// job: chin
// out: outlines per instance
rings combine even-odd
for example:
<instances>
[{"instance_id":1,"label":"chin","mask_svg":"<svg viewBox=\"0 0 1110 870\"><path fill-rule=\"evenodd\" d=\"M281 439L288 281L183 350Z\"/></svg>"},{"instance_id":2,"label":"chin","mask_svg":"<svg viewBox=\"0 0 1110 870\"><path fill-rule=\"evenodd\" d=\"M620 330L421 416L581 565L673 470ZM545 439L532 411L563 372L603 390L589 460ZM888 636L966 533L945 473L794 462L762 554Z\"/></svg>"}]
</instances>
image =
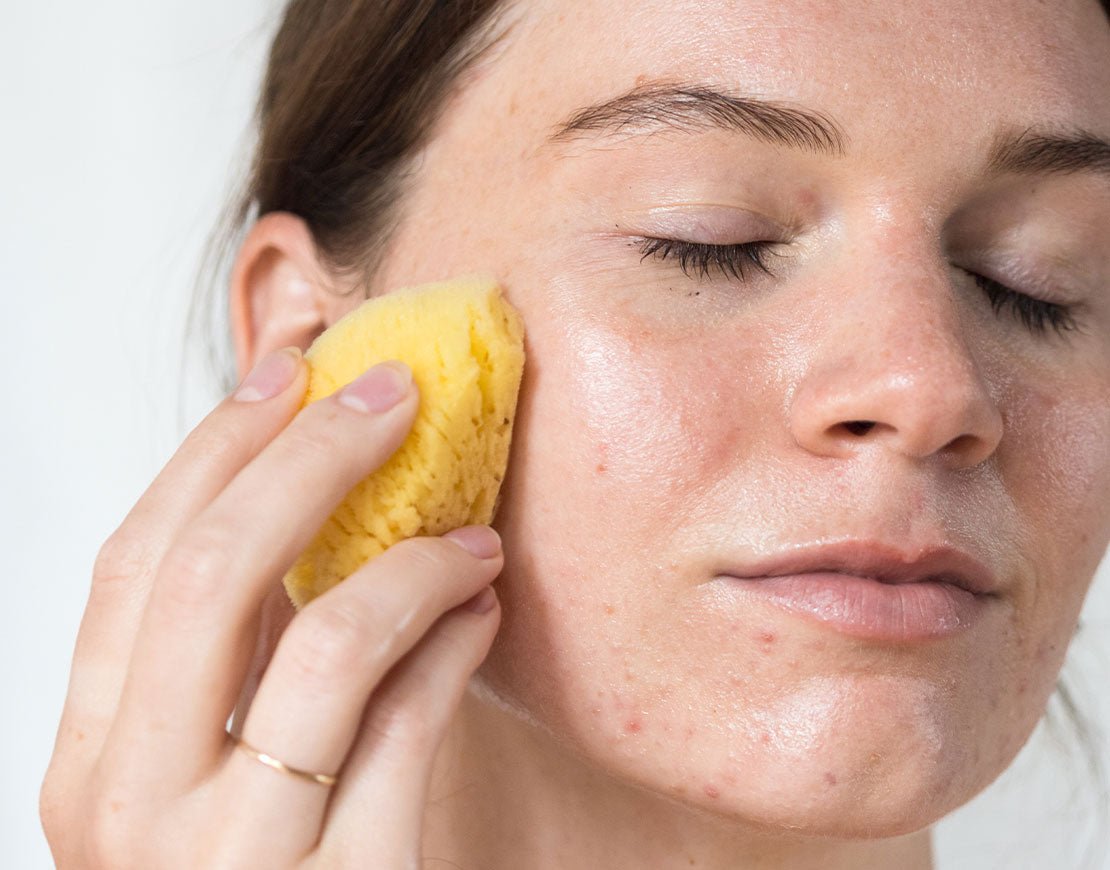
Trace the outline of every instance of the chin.
<instances>
[{"instance_id":1,"label":"chin","mask_svg":"<svg viewBox=\"0 0 1110 870\"><path fill-rule=\"evenodd\" d=\"M922 678L887 676L814 678L769 702L740 701L730 708L719 706L691 713L667 733L655 732L650 750L628 734L619 718L602 725L603 741L584 733L586 754L612 774L717 818L771 832L787 831L805 838L876 839L895 837L920 831L972 799L997 776L1020 747L998 739L982 750L980 742L988 737L980 724L966 720L948 692Z\"/></svg>"}]
</instances>

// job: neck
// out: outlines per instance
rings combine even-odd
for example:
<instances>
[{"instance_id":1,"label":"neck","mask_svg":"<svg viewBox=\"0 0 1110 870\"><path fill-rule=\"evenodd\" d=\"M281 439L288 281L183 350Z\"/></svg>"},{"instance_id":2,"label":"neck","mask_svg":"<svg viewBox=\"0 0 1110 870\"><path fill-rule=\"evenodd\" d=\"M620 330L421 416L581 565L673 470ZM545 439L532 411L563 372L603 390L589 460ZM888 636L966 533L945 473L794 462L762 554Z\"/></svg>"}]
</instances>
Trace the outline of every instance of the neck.
<instances>
[{"instance_id":1,"label":"neck","mask_svg":"<svg viewBox=\"0 0 1110 870\"><path fill-rule=\"evenodd\" d=\"M425 814L424 858L444 860L445 866L491 870L638 867L692 867L704 870L864 870L897 867L907 870L932 870L931 840L929 830L884 840L848 841L757 829L740 818L711 813L609 775L542 730L468 691L436 758Z\"/></svg>"}]
</instances>

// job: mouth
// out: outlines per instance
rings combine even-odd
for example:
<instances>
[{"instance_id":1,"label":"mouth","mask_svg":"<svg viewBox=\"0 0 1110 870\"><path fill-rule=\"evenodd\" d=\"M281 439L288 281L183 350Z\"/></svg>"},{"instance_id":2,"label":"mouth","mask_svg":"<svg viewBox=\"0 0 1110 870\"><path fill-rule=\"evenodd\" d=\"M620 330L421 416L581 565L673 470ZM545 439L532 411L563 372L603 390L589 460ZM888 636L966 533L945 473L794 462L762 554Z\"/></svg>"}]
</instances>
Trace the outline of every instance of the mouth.
<instances>
[{"instance_id":1,"label":"mouth","mask_svg":"<svg viewBox=\"0 0 1110 870\"><path fill-rule=\"evenodd\" d=\"M855 541L790 551L755 563L728 568L717 575L727 589L753 599L759 599L852 636L899 642L930 640L961 633L979 619L999 592L998 580L986 566L965 552L942 546L918 548L912 551L873 541Z\"/></svg>"}]
</instances>

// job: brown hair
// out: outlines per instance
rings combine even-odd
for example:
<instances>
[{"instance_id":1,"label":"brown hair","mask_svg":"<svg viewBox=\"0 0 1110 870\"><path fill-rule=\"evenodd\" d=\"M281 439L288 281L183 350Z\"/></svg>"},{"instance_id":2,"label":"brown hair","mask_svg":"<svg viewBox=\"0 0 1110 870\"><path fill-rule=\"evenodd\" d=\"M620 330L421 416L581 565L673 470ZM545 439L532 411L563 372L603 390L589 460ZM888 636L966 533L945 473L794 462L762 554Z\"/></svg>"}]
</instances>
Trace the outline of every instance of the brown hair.
<instances>
[{"instance_id":1,"label":"brown hair","mask_svg":"<svg viewBox=\"0 0 1110 870\"><path fill-rule=\"evenodd\" d=\"M498 25L507 0L290 0L272 45L255 117L257 138L250 171L210 240L197 295L189 310L186 338L199 333L208 351L205 357L223 395L236 387L230 330L227 320L226 272L249 227L264 214L284 210L300 216L310 228L322 260L338 274L359 276L364 288L388 243L408 174L408 164L423 145L437 117L465 72L507 34ZM223 336L218 347L210 344L215 335Z\"/></svg>"}]
</instances>

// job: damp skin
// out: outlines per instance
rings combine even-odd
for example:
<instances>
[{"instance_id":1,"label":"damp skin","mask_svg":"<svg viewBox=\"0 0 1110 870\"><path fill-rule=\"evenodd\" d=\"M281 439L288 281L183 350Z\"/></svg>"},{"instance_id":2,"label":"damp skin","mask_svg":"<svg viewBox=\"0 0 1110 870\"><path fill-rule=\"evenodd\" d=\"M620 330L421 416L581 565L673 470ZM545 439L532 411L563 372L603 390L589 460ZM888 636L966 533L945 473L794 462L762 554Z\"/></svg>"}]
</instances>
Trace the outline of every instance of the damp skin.
<instances>
[{"instance_id":1,"label":"damp skin","mask_svg":"<svg viewBox=\"0 0 1110 870\"><path fill-rule=\"evenodd\" d=\"M942 255L944 242L963 225L989 226L992 203L1021 201L1041 240L1106 238L1110 225L1106 183L1075 176L983 181L983 161L996 127L1048 121L1110 134L1110 34L1095 2L1049 8L1016 0L978 10L940 2L725 2L524 4L515 31L448 106L424 155L377 288L492 272L525 318L527 362L498 526L507 558L498 586L503 624L446 743L434 784L426 852L481 866L584 866L606 854L612 866L731 866L736 854L795 867L927 866L928 826L991 784L1029 737L1052 690L1089 583L1110 538L1110 302L1089 289L1088 335L1069 342L1044 341L997 317ZM939 643L892 645L847 638L764 606L736 608L715 593L718 574L789 545L876 537L895 542L936 538L992 564L1002 590L973 629ZM694 80L816 108L843 124L851 147L835 160L714 133L546 149L543 138L574 109L658 79ZM744 285L692 280L675 267L641 261L627 241L662 206L690 213L722 234L743 229L752 211L798 235L780 278ZM1110 262L1087 243L1075 260L1090 280L1110 281ZM859 441L828 436L832 424L858 418L882 423ZM1062 199L1082 204L1074 214L1048 206Z\"/></svg>"}]
</instances>

